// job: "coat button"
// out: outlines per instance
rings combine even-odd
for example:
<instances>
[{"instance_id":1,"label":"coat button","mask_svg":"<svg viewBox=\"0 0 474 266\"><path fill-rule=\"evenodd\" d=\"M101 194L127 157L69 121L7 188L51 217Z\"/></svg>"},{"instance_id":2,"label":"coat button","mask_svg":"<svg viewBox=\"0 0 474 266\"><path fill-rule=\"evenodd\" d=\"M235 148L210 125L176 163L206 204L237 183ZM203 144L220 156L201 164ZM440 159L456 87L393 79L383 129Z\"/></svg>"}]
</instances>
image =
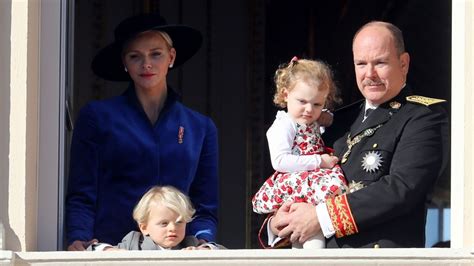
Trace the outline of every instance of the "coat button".
<instances>
[{"instance_id":1,"label":"coat button","mask_svg":"<svg viewBox=\"0 0 474 266\"><path fill-rule=\"evenodd\" d=\"M381 247L380 246L379 244L374 244L373 248L377 249Z\"/></svg>"}]
</instances>

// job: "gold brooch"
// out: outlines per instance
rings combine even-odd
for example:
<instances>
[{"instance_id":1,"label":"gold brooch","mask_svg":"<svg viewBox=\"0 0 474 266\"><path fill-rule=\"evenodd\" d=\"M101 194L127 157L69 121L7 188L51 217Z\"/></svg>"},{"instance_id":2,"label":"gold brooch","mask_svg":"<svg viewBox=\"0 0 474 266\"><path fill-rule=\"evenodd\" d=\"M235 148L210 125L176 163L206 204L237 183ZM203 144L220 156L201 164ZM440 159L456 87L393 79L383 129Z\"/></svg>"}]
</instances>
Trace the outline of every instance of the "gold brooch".
<instances>
[{"instance_id":1,"label":"gold brooch","mask_svg":"<svg viewBox=\"0 0 474 266\"><path fill-rule=\"evenodd\" d=\"M184 127L182 126L180 126L178 132L178 143L181 144L183 143L184 137Z\"/></svg>"}]
</instances>

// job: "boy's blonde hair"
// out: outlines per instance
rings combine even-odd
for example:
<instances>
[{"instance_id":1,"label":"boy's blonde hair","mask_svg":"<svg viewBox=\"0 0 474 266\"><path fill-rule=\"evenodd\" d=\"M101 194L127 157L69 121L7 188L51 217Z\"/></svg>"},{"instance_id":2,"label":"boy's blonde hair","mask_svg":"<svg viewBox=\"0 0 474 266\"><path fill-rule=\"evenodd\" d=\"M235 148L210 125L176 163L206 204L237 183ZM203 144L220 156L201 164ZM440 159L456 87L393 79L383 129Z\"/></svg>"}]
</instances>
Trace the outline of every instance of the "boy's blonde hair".
<instances>
[{"instance_id":1,"label":"boy's blonde hair","mask_svg":"<svg viewBox=\"0 0 474 266\"><path fill-rule=\"evenodd\" d=\"M276 87L276 91L274 97L274 102L278 107L286 108L287 104L285 100L285 90L290 91L293 89L297 81L302 81L306 83L310 86L315 86L321 91L329 91L326 100L325 108L332 109L341 101L337 94L337 88L333 79L333 74L329 66L325 63L318 60L298 59L295 57L287 65L286 63L279 66L275 73L274 79Z\"/></svg>"},{"instance_id":2,"label":"boy's blonde hair","mask_svg":"<svg viewBox=\"0 0 474 266\"><path fill-rule=\"evenodd\" d=\"M170 209L175 212L187 223L191 221L195 211L193 207L191 202L187 196L177 189L171 186L155 186L146 192L135 207L133 211L133 218L139 225L147 223L152 207L160 204Z\"/></svg>"}]
</instances>

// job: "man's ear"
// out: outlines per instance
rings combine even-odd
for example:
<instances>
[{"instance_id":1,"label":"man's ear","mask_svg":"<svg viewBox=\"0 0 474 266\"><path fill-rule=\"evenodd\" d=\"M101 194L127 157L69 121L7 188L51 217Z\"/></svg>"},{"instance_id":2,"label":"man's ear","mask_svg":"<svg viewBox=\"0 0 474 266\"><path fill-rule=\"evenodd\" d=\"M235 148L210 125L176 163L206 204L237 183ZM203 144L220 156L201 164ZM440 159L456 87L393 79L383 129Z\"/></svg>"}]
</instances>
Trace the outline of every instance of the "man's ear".
<instances>
[{"instance_id":1,"label":"man's ear","mask_svg":"<svg viewBox=\"0 0 474 266\"><path fill-rule=\"evenodd\" d=\"M400 55L400 57L401 67L404 74L407 75L409 69L410 57L408 53L406 52Z\"/></svg>"}]
</instances>

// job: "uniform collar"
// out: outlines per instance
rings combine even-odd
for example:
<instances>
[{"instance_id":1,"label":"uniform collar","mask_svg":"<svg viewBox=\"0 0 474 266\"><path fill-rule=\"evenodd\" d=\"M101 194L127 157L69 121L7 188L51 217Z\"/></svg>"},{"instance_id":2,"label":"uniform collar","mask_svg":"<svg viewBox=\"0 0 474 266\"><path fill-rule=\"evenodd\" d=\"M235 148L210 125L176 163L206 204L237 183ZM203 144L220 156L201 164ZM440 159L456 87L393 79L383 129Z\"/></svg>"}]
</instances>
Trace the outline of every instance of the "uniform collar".
<instances>
[{"instance_id":1,"label":"uniform collar","mask_svg":"<svg viewBox=\"0 0 474 266\"><path fill-rule=\"evenodd\" d=\"M400 92L398 95L382 104L377 107L366 120L362 123L363 118L365 110L365 104L360 104L360 114L356 122L352 125L351 130L351 136L355 136L365 129L370 128L376 127L377 125L386 123L393 116L406 104L406 97L412 94L410 87L407 84Z\"/></svg>"}]
</instances>

